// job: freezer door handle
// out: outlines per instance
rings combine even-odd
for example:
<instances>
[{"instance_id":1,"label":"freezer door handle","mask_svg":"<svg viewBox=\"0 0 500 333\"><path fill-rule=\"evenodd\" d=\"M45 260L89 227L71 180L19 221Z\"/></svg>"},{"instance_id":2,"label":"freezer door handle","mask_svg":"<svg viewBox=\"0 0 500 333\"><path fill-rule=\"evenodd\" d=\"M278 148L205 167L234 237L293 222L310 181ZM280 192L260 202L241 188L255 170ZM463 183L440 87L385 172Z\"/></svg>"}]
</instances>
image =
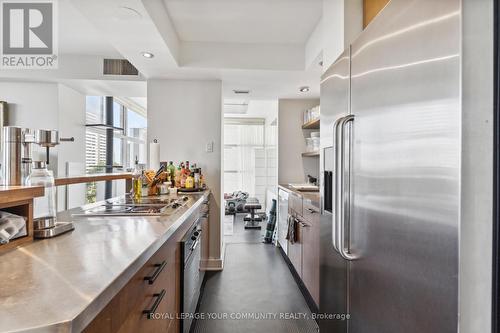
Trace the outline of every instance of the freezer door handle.
<instances>
[{"instance_id":1,"label":"freezer door handle","mask_svg":"<svg viewBox=\"0 0 500 333\"><path fill-rule=\"evenodd\" d=\"M339 126L344 118L345 117L340 117L334 122L333 129L333 166L332 187L332 194L331 198L332 202L332 244L335 250L340 254L340 251L338 245L337 237L338 233L338 210L337 199L341 193L339 192L340 188L337 181L339 158L339 153L340 145L338 137L339 130ZM334 176L335 180L333 180Z\"/></svg>"},{"instance_id":2,"label":"freezer door handle","mask_svg":"<svg viewBox=\"0 0 500 333\"><path fill-rule=\"evenodd\" d=\"M346 226L350 226L350 216L349 212L350 202L350 170L346 170L346 161L345 157L347 152L349 157L351 153L350 141L346 146L346 128L349 123L354 121L354 115L349 115L342 118L338 124L336 136L338 151L337 150L336 179L336 196L335 200L337 208L335 215L336 223L336 240L338 251L343 258L350 261L356 259L348 250L346 244Z\"/></svg>"}]
</instances>

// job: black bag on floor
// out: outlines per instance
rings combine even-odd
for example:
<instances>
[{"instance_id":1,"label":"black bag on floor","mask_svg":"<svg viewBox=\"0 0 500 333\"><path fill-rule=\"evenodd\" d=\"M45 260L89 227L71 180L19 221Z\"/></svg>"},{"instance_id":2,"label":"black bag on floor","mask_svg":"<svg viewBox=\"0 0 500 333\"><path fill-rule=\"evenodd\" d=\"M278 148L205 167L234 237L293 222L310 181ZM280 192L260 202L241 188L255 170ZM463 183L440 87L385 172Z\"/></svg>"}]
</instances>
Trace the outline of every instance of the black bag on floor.
<instances>
[{"instance_id":1,"label":"black bag on floor","mask_svg":"<svg viewBox=\"0 0 500 333\"><path fill-rule=\"evenodd\" d=\"M266 233L264 239L264 243L271 243L272 241L273 236L276 222L276 200L272 198L272 206L269 213L268 218L266 229Z\"/></svg>"}]
</instances>

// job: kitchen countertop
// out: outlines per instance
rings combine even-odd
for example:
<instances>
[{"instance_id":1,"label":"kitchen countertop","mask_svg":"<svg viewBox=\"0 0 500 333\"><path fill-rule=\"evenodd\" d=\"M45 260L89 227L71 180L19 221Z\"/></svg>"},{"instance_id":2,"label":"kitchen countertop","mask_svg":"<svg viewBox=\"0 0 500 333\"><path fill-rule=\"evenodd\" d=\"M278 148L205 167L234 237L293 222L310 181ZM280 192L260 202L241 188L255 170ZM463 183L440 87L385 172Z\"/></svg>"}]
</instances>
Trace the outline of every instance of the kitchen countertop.
<instances>
[{"instance_id":1,"label":"kitchen countertop","mask_svg":"<svg viewBox=\"0 0 500 333\"><path fill-rule=\"evenodd\" d=\"M171 216L137 217L73 217L75 230L52 239L40 240L15 249L0 256L0 332L79 332L91 321L147 261L169 238L202 203L209 194L209 190L198 194L187 194L190 199ZM57 215L59 221L71 219L71 214L81 212L81 207ZM83 207L88 208L96 204Z\"/></svg>"},{"instance_id":2,"label":"kitchen countertop","mask_svg":"<svg viewBox=\"0 0 500 333\"><path fill-rule=\"evenodd\" d=\"M317 192L299 191L293 188L287 184L279 184L279 187L287 191L292 192L298 195L303 197L303 199L310 200L312 204L317 205L315 206L319 207L320 199L320 195L319 191Z\"/></svg>"}]
</instances>

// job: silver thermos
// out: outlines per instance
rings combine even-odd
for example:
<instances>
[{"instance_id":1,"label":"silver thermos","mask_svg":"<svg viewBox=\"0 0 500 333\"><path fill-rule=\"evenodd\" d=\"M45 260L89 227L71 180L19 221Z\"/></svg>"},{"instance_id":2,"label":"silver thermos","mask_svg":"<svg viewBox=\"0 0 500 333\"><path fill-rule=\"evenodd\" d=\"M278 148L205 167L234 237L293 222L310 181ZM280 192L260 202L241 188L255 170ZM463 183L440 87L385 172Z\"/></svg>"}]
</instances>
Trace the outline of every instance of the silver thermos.
<instances>
[{"instance_id":1,"label":"silver thermos","mask_svg":"<svg viewBox=\"0 0 500 333\"><path fill-rule=\"evenodd\" d=\"M2 154L1 167L2 183L5 185L22 185L21 162L22 148L21 144L22 136L22 129L18 127L5 126L2 131Z\"/></svg>"},{"instance_id":2,"label":"silver thermos","mask_svg":"<svg viewBox=\"0 0 500 333\"><path fill-rule=\"evenodd\" d=\"M0 141L2 137L3 126L8 126L9 122L8 121L8 103L4 101L0 101ZM0 149L1 147L1 142L0 144Z\"/></svg>"}]
</instances>

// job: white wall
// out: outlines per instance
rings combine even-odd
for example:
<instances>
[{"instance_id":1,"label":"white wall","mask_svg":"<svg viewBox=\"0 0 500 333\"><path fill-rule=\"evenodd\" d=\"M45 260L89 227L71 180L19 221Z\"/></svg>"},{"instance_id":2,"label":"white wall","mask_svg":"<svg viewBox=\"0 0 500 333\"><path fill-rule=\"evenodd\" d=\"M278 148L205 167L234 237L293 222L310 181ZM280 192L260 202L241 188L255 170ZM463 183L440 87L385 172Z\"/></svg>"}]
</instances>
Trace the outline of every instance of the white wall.
<instances>
[{"instance_id":1,"label":"white wall","mask_svg":"<svg viewBox=\"0 0 500 333\"><path fill-rule=\"evenodd\" d=\"M0 99L9 102L9 125L39 129L55 129L60 131L60 137L75 137L75 142L64 142L51 150L50 163L50 169L54 171L54 175L64 175L66 162L85 163L85 95L63 85L55 83L19 82L1 81L0 86ZM33 144L33 160L45 160L45 150ZM64 209L64 200L65 196L64 187L58 190L58 209ZM84 193L80 190L72 190L71 198L84 198ZM81 200L74 203L81 204Z\"/></svg>"},{"instance_id":2,"label":"white wall","mask_svg":"<svg viewBox=\"0 0 500 333\"><path fill-rule=\"evenodd\" d=\"M147 96L148 100L148 142L157 139L161 146L160 157L162 161L183 161L188 160L201 166L208 186L212 191L209 228L208 226L209 242L208 247L204 247L204 251L208 251L208 260L204 262L208 268L217 269L222 268L222 225L220 217L222 205L221 188L222 152L221 147L222 139L222 85L219 81L155 80L149 80ZM208 142L213 142L214 146L213 153L204 151Z\"/></svg>"},{"instance_id":3,"label":"white wall","mask_svg":"<svg viewBox=\"0 0 500 333\"><path fill-rule=\"evenodd\" d=\"M323 67L326 71L329 67L357 36L363 29L363 0L323 0L323 16L322 20L323 38Z\"/></svg>"},{"instance_id":4,"label":"white wall","mask_svg":"<svg viewBox=\"0 0 500 333\"><path fill-rule=\"evenodd\" d=\"M86 140L85 135L86 111L86 99L85 95L77 91L62 84L58 84L58 88L59 110L58 114L59 122L58 126L60 138L65 138L74 137L75 142L63 142L57 147L58 151L58 174L62 176L67 174L72 175L85 173L85 154ZM85 204L85 198L86 184L76 184L65 187L58 187L58 209L61 210L73 208ZM67 167L70 162L70 168Z\"/></svg>"},{"instance_id":5,"label":"white wall","mask_svg":"<svg viewBox=\"0 0 500 333\"><path fill-rule=\"evenodd\" d=\"M313 107L319 105L319 99L279 99L278 130L278 181L280 184L297 183L304 183L308 174L317 177L319 176L319 158L311 157L302 157L301 153L306 152L306 145L305 138L310 136L311 130L302 130L303 118L303 112L308 109Z\"/></svg>"}]
</instances>

